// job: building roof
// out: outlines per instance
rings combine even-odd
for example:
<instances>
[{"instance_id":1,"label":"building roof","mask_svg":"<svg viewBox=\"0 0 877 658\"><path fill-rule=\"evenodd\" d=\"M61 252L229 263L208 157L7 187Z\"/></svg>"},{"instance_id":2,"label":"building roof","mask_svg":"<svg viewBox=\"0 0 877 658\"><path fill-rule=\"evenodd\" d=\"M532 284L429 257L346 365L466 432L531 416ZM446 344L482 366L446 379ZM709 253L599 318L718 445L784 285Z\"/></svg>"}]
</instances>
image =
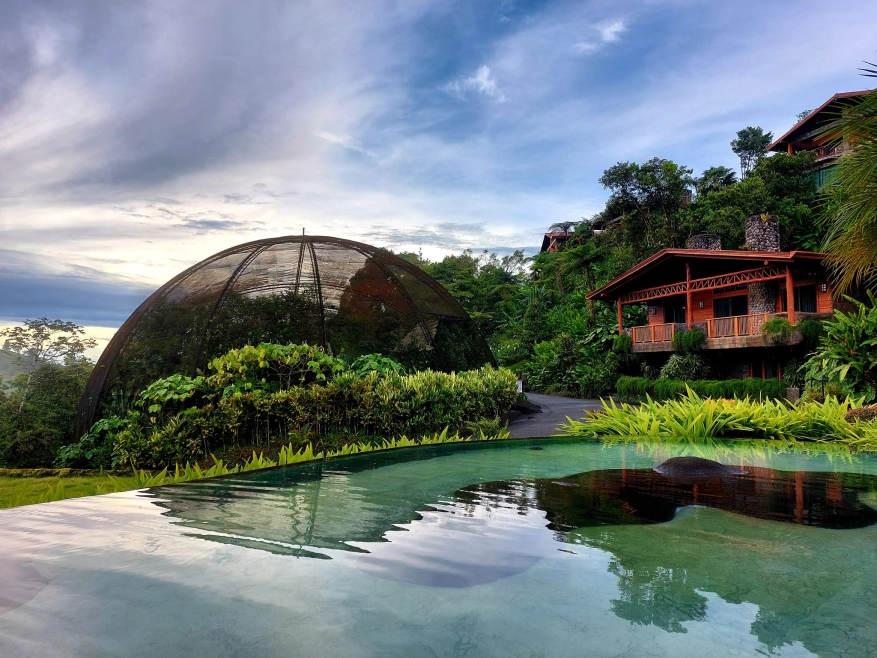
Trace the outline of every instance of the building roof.
<instances>
[{"instance_id":1,"label":"building roof","mask_svg":"<svg viewBox=\"0 0 877 658\"><path fill-rule=\"evenodd\" d=\"M823 131L829 123L838 118L838 113L841 107L850 101L844 102L844 99L852 99L872 92L869 90L837 93L797 123L787 132L768 146L766 151L785 151L789 144L798 145L802 143L811 142Z\"/></svg>"},{"instance_id":2,"label":"building roof","mask_svg":"<svg viewBox=\"0 0 877 658\"><path fill-rule=\"evenodd\" d=\"M587 296L590 300L603 299L613 300L625 293L636 290L686 281L686 264L690 265L692 279L715 276L758 267L762 265L776 265L780 264L799 265L803 263L819 264L825 258L825 254L806 251L775 252L732 250L664 249L621 274Z\"/></svg>"},{"instance_id":3,"label":"building roof","mask_svg":"<svg viewBox=\"0 0 877 658\"><path fill-rule=\"evenodd\" d=\"M546 232L544 235L542 245L540 251L543 252L547 251L550 245L552 240L564 240L571 236L572 232L557 231L559 232Z\"/></svg>"}]
</instances>

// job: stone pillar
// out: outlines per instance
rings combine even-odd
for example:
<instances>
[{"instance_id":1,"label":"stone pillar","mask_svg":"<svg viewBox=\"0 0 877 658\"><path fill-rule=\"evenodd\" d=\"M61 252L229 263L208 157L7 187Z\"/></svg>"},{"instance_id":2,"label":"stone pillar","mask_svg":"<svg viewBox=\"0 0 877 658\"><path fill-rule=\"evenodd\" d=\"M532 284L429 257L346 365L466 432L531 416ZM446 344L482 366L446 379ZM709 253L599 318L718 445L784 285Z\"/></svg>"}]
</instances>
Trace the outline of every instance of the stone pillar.
<instances>
[{"instance_id":1,"label":"stone pillar","mask_svg":"<svg viewBox=\"0 0 877 658\"><path fill-rule=\"evenodd\" d=\"M687 241L686 246L688 249L709 250L721 250L721 237L713 234L702 233L691 236Z\"/></svg>"},{"instance_id":2,"label":"stone pillar","mask_svg":"<svg viewBox=\"0 0 877 658\"><path fill-rule=\"evenodd\" d=\"M780 252L780 234L778 221L776 217L768 214L759 214L748 217L745 226L746 248L753 251ZM749 285L749 314L768 313L776 313L777 283L772 281L753 283Z\"/></svg>"}]
</instances>

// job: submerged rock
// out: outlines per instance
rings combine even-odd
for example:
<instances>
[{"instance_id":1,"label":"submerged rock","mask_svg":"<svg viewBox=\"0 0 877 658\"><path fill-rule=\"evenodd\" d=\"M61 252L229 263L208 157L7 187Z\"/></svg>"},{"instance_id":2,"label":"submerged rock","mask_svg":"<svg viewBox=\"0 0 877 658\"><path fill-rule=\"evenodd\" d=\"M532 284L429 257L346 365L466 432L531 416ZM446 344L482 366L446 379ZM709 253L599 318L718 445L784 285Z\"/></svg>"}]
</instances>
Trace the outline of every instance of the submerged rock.
<instances>
[{"instance_id":1,"label":"submerged rock","mask_svg":"<svg viewBox=\"0 0 877 658\"><path fill-rule=\"evenodd\" d=\"M732 475L742 475L748 472L733 466L726 465L706 459L697 457L674 457L657 466L653 470L667 477L720 477Z\"/></svg>"}]
</instances>

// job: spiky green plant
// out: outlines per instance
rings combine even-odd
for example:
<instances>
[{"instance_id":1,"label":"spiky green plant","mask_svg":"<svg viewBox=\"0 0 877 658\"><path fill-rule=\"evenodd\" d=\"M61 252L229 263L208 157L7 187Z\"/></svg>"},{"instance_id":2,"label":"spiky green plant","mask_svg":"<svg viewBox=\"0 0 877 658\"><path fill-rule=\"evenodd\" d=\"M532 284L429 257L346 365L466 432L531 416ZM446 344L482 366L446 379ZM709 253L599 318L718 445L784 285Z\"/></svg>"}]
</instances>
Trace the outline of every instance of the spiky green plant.
<instances>
[{"instance_id":1,"label":"spiky green plant","mask_svg":"<svg viewBox=\"0 0 877 658\"><path fill-rule=\"evenodd\" d=\"M689 388L686 396L677 400L657 402L648 397L641 405L617 404L612 400L602 402L602 411L589 413L588 417L580 420L567 419L567 423L558 429L559 435L605 437L609 436L632 437L673 440L683 439L700 440L726 437L792 441L801 440L842 442L862 449L877 450L877 429L858 421L848 422L845 417L850 408L862 404L849 398L842 401L831 397L820 403L811 402L794 405L772 400L755 401L748 398L737 400L701 398Z\"/></svg>"}]
</instances>

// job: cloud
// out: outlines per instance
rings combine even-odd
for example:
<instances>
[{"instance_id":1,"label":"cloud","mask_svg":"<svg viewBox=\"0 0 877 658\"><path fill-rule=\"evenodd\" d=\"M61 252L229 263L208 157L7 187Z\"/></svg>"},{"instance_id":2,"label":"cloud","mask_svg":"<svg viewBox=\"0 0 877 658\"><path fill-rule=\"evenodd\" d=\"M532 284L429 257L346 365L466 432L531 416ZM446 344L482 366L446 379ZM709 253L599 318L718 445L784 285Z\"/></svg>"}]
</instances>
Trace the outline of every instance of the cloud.
<instances>
[{"instance_id":1,"label":"cloud","mask_svg":"<svg viewBox=\"0 0 877 658\"><path fill-rule=\"evenodd\" d=\"M361 153L370 157L377 157L377 154L363 147L361 142L347 135L339 135L325 131L321 131L314 134L319 137L333 144L340 146L345 149Z\"/></svg>"},{"instance_id":2,"label":"cloud","mask_svg":"<svg viewBox=\"0 0 877 658\"><path fill-rule=\"evenodd\" d=\"M490 3L374 0L374 11L355 13L344 0L254 4L225 0L179 3L144 0L123 13L89 0L42 0L36 3L5 3L0 28L0 166L0 246L34 255L35 288L24 271L0 255L0 304L15 297L21 305L51 289L60 312L125 317L132 304L95 283L121 291L131 282L151 290L197 261L247 240L301 233L339 235L397 249L422 249L431 260L467 247L501 249L537 245L546 226L599 212L607 194L597 182L602 171L617 161L667 157L700 171L715 164L736 165L727 143L742 125L759 125L781 135L801 108L816 106L836 91L861 87L855 66L873 50L873 0L853 0L845 16L826 24L818 1L800 0L793 9L779 4L628 2L621 17L614 3ZM795 35L820 33L820 58L811 58L811 44ZM87 309L88 296L119 301L115 312L102 300ZM571 56L573 43L586 56Z\"/></svg>"},{"instance_id":3,"label":"cloud","mask_svg":"<svg viewBox=\"0 0 877 658\"><path fill-rule=\"evenodd\" d=\"M0 321L14 322L41 317L58 318L82 324L105 324L109 326L119 326L134 309L152 293L154 289L137 281L125 278L111 277L100 271L83 267L73 268L61 275L56 271L46 270L38 260L32 256L11 250L0 250L0 256L5 264L0 273L0 289L4 290L0 298Z\"/></svg>"},{"instance_id":4,"label":"cloud","mask_svg":"<svg viewBox=\"0 0 877 658\"><path fill-rule=\"evenodd\" d=\"M473 75L460 78L445 84L442 88L448 93L462 100L471 92L487 97L499 103L504 103L507 99L505 95L498 86L496 80L491 74L490 68L486 65L482 65Z\"/></svg>"},{"instance_id":5,"label":"cloud","mask_svg":"<svg viewBox=\"0 0 877 658\"><path fill-rule=\"evenodd\" d=\"M593 30L597 32L596 40L585 40L575 43L573 47L576 52L584 54L594 52L600 49L607 44L616 42L620 39L620 35L627 30L627 25L625 19L612 19L597 24L593 26Z\"/></svg>"}]
</instances>

